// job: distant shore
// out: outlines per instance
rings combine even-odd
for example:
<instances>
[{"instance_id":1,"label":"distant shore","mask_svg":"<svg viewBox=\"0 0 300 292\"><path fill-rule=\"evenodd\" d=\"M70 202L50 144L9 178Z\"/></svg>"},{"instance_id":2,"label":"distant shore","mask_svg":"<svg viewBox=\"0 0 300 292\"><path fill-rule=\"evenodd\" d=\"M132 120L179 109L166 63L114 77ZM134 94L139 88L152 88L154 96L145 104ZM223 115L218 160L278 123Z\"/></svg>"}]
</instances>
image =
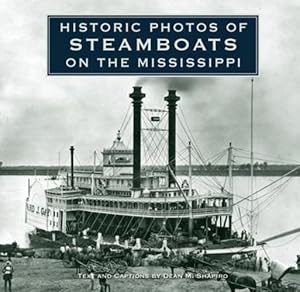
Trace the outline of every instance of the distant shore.
<instances>
[{"instance_id":1,"label":"distant shore","mask_svg":"<svg viewBox=\"0 0 300 292\"><path fill-rule=\"evenodd\" d=\"M0 175L33 175L52 176L56 176L61 168L60 167L52 166L3 166L1 167L0 168Z\"/></svg>"},{"instance_id":2,"label":"distant shore","mask_svg":"<svg viewBox=\"0 0 300 292\"><path fill-rule=\"evenodd\" d=\"M32 175L53 176L57 176L60 171L70 171L68 166L31 166L25 165L23 166L4 166L0 167L0 175ZM281 176L299 167L299 168L287 176L300 176L300 165L294 164L272 164L268 165L264 164L256 164L254 167L254 176ZM205 166L193 165L192 170L193 175L202 176L228 176L228 165L209 165ZM233 176L250 176L250 164L244 165L235 165L232 171ZM180 176L188 176L188 166L178 165L176 169L176 174ZM167 167L159 166L152 167L148 166L143 167L143 172L156 171L165 171ZM84 166L75 167L75 171L79 171L92 172L93 167L89 165ZM102 173L102 168L97 166L96 172Z\"/></svg>"}]
</instances>

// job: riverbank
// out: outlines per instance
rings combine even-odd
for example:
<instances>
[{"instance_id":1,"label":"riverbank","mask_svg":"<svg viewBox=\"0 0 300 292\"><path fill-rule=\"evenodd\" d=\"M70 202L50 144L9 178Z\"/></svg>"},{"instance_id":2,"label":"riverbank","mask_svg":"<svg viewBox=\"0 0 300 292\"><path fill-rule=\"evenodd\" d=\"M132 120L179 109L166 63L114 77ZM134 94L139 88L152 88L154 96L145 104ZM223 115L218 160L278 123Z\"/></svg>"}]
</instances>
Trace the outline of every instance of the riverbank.
<instances>
[{"instance_id":1,"label":"riverbank","mask_svg":"<svg viewBox=\"0 0 300 292\"><path fill-rule=\"evenodd\" d=\"M63 267L62 260L44 259L36 259L30 260L23 258L12 258L14 270L13 287L13 291L28 292L73 291L90 291L90 279L80 279L75 273L74 269ZM111 287L111 292L117 291L120 292L136 291L143 292L161 291L168 292L181 292L186 291L190 292L209 291L219 291L225 292L230 291L227 284L223 281L210 280L204 281L198 281L186 278L180 279L171 278L149 279L140 279L145 275L160 275L166 277L170 274L170 269L161 267L146 266L148 267L138 267L130 268L125 278L114 278L107 280ZM267 273L249 273L255 276L257 281L267 277ZM175 269L175 275L183 275L183 269ZM95 291L97 291L99 284L95 282ZM135 280L130 277L137 277Z\"/></svg>"}]
</instances>

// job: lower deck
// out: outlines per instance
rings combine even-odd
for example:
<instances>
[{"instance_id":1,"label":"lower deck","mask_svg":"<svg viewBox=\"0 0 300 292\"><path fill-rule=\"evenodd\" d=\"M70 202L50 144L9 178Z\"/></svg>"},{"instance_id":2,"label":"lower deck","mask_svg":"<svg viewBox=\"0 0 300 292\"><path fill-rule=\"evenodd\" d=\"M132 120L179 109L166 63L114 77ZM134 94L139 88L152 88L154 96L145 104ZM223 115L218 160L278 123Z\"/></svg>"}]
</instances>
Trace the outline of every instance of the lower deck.
<instances>
[{"instance_id":1,"label":"lower deck","mask_svg":"<svg viewBox=\"0 0 300 292\"><path fill-rule=\"evenodd\" d=\"M112 238L117 235L122 239L133 237L134 238L148 239L151 233L160 234L164 236L175 238L177 242L186 243L191 240L196 244L200 241L218 243L219 241L231 238L231 216L213 216L202 218L185 218L181 217L175 218L149 218L145 216L133 216L91 212L87 211L75 211L70 211L66 213L66 233L73 234L77 234L87 229L90 235L96 235L100 232L107 238Z\"/></svg>"}]
</instances>

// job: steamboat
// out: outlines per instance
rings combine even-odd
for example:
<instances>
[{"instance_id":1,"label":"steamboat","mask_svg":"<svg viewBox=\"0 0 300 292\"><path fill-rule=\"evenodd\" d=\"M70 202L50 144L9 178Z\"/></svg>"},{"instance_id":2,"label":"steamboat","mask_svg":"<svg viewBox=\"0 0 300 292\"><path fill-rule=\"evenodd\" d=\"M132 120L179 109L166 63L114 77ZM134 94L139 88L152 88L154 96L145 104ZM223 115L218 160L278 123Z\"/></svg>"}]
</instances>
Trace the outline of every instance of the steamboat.
<instances>
[{"instance_id":1,"label":"steamboat","mask_svg":"<svg viewBox=\"0 0 300 292\"><path fill-rule=\"evenodd\" d=\"M141 140L143 101L145 97L141 87L134 87L132 93L128 96L132 99L133 113L133 149L126 146L119 131L111 147L102 149L103 171L92 171L74 170L74 146L70 147L71 168L67 173L67 184L45 189L44 195L39 195L42 191L36 183L29 185L28 196L26 206L26 221L38 228L51 232L56 231L71 235L80 234L86 230L91 237L101 233L106 241L113 241L117 234L121 242L129 238L138 238L146 242L154 234L173 243L173 248L183 248L191 250L200 246L205 247L207 255L213 257L225 256L229 257L237 253L255 253L256 248L252 236L238 237L232 228L233 202L232 184L229 180L229 191L222 187L217 190L209 191L193 188L191 154L192 146L190 141L187 146L189 167L189 177L181 182L176 176L176 116L177 104L180 99L175 90L170 90L165 98L167 127L166 131L167 157L168 162L165 170L141 168ZM148 119L150 124L154 125L151 131L158 131L159 117L154 115ZM232 168L231 161L232 149L230 144L228 151L228 173L232 177ZM159 109L151 111L157 113Z\"/></svg>"}]
</instances>

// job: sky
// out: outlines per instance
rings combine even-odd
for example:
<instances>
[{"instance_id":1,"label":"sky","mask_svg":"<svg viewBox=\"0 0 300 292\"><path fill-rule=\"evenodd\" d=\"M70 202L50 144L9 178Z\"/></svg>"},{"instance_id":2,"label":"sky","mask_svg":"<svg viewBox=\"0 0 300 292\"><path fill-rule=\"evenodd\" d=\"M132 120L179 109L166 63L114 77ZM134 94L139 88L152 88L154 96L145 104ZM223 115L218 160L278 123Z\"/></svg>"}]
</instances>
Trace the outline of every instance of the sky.
<instances>
[{"instance_id":1,"label":"sky","mask_svg":"<svg viewBox=\"0 0 300 292\"><path fill-rule=\"evenodd\" d=\"M230 141L234 146L244 149L250 149L250 77L200 77L183 79L159 78L80 76L47 76L47 15L56 14L110 15L115 14L187 14L259 14L259 39L260 76L254 79L254 151L287 160L300 161L298 144L300 146L299 123L300 102L299 98L300 62L299 58L300 36L298 29L300 25L300 5L298 0L257 1L247 1L233 0L221 1L201 0L128 1L74 0L70 1L54 0L34 1L0 0L0 160L6 165L57 165L59 151L62 164L68 164L68 149L71 144L75 146L78 164L91 164L93 150L100 152L103 148L111 145L122 122L130 101L128 97L133 85L142 85L146 95L145 106L164 106L163 98L169 88L176 89L181 97L180 106L184 112L198 146L205 157L210 157L226 148Z\"/></svg>"}]
</instances>

